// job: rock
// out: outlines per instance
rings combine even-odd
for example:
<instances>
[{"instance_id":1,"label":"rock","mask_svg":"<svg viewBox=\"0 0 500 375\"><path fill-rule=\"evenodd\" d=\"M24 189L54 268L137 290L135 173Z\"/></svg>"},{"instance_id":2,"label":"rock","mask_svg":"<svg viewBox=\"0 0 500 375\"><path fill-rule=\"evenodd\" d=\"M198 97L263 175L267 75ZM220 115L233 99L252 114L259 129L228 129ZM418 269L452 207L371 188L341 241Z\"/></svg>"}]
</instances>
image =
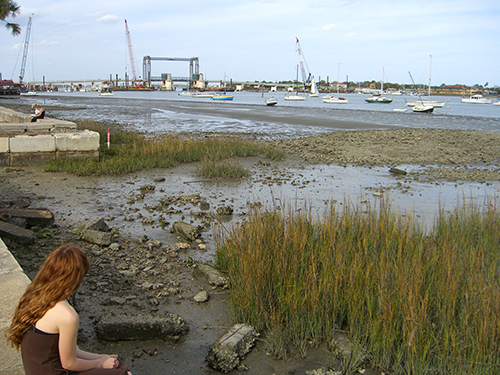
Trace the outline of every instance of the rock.
<instances>
[{"instance_id":1,"label":"rock","mask_svg":"<svg viewBox=\"0 0 500 375\"><path fill-rule=\"evenodd\" d=\"M206 291L202 291L193 297L193 299L194 301L200 303L205 302L209 300L209 293Z\"/></svg>"},{"instance_id":2,"label":"rock","mask_svg":"<svg viewBox=\"0 0 500 375\"><path fill-rule=\"evenodd\" d=\"M85 241L96 244L102 246L109 246L112 242L112 234L109 232L103 232L95 230L83 230L82 233L82 237Z\"/></svg>"},{"instance_id":3,"label":"rock","mask_svg":"<svg viewBox=\"0 0 500 375\"><path fill-rule=\"evenodd\" d=\"M110 250L114 251L118 251L120 248L120 244L115 242L116 243L111 243L109 247Z\"/></svg>"},{"instance_id":4,"label":"rock","mask_svg":"<svg viewBox=\"0 0 500 375\"><path fill-rule=\"evenodd\" d=\"M90 230L104 232L108 232L111 230L110 229L103 218L96 218L88 223L84 226L84 230Z\"/></svg>"},{"instance_id":5,"label":"rock","mask_svg":"<svg viewBox=\"0 0 500 375\"><path fill-rule=\"evenodd\" d=\"M9 208L0 210L0 214L9 216L13 218L21 218L26 220L28 226L51 226L54 222L54 216L52 212L46 209L36 209L24 208L20 209L14 208Z\"/></svg>"},{"instance_id":6,"label":"rock","mask_svg":"<svg viewBox=\"0 0 500 375\"><path fill-rule=\"evenodd\" d=\"M222 207L218 207L216 211L218 215L232 215L234 210L233 209L231 206L220 206Z\"/></svg>"},{"instance_id":7,"label":"rock","mask_svg":"<svg viewBox=\"0 0 500 375\"><path fill-rule=\"evenodd\" d=\"M228 278L218 271L212 267L207 265L202 264L198 264L194 270L195 276L202 277L206 279L210 284L216 287L221 287L225 289L229 287L229 282Z\"/></svg>"},{"instance_id":8,"label":"rock","mask_svg":"<svg viewBox=\"0 0 500 375\"><path fill-rule=\"evenodd\" d=\"M227 373L231 371L239 365L241 360L250 350L254 344L255 340L258 336L254 328L245 324L237 324L219 338L216 341L210 348L206 360L211 367L224 373Z\"/></svg>"},{"instance_id":9,"label":"rock","mask_svg":"<svg viewBox=\"0 0 500 375\"><path fill-rule=\"evenodd\" d=\"M389 169L389 173L390 172L394 174L407 175L407 172L403 170L393 167Z\"/></svg>"},{"instance_id":10,"label":"rock","mask_svg":"<svg viewBox=\"0 0 500 375\"><path fill-rule=\"evenodd\" d=\"M163 177L159 177L161 178L155 178L152 180L156 183L166 182L165 181L167 180Z\"/></svg>"},{"instance_id":11,"label":"rock","mask_svg":"<svg viewBox=\"0 0 500 375\"><path fill-rule=\"evenodd\" d=\"M188 240L193 241L197 238L199 237L199 229L190 224L179 221L172 223L172 232L174 233L178 233L180 234Z\"/></svg>"},{"instance_id":12,"label":"rock","mask_svg":"<svg viewBox=\"0 0 500 375\"><path fill-rule=\"evenodd\" d=\"M127 315L118 315L114 316L106 315L100 317L96 324L96 335L99 340L114 341L139 340L161 339L165 340L172 339L176 339L179 335L187 333L189 329L185 321L181 316L171 313L167 313L162 316L141 314Z\"/></svg>"},{"instance_id":13,"label":"rock","mask_svg":"<svg viewBox=\"0 0 500 375\"><path fill-rule=\"evenodd\" d=\"M348 336L343 333L339 331L335 331L334 336L330 343L333 351L336 356L341 359L347 361L351 364L352 368L357 368L361 366L370 360L370 357L366 350L359 344L351 341Z\"/></svg>"},{"instance_id":14,"label":"rock","mask_svg":"<svg viewBox=\"0 0 500 375\"><path fill-rule=\"evenodd\" d=\"M210 209L210 204L208 202L204 201L200 201L199 207L201 209L199 210L206 211Z\"/></svg>"},{"instance_id":15,"label":"rock","mask_svg":"<svg viewBox=\"0 0 500 375\"><path fill-rule=\"evenodd\" d=\"M15 225L1 221L0 222L0 237L4 238L8 238L16 242L24 244L30 244L35 242L36 237L33 231L19 227Z\"/></svg>"}]
</instances>

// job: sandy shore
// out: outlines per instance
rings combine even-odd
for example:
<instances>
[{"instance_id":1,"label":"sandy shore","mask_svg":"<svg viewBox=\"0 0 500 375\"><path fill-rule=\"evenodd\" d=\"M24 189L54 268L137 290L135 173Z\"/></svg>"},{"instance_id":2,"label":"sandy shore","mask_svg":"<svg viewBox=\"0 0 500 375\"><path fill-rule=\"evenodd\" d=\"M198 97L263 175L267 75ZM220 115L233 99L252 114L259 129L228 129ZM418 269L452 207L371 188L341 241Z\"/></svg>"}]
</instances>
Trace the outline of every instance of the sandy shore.
<instances>
[{"instance_id":1,"label":"sandy shore","mask_svg":"<svg viewBox=\"0 0 500 375\"><path fill-rule=\"evenodd\" d=\"M56 227L37 230L37 243L28 247L6 242L29 276L33 276L47 253L60 243L73 242L84 248L91 260L92 268L76 298L83 329L79 337L82 348L103 352L118 352L135 373L217 373L208 368L204 361L208 348L233 322L226 303L227 292L213 288L204 281L194 277L191 258L206 258L193 243L188 251L173 251L172 246L183 239L168 233L170 228L138 223L156 203L153 199L130 203L132 197L137 197L140 187L162 177L167 182L156 184L155 199L169 194L184 195L199 192L210 204L211 208L230 204L235 206L235 221L244 216L250 195L257 193L256 186L279 186L286 181L297 186L319 187L323 182L320 178L305 176L303 170L312 163L373 166L391 166L420 165L421 171L412 175L414 179L480 181L499 181L500 133L420 129L398 129L337 132L312 137L275 141L289 156L282 162L269 162L250 158L241 162L253 171L248 185L232 182L200 183L194 174L195 164L183 165L173 169L148 171L129 176L113 177L78 177L61 173L44 173L38 164L3 167L0 171L0 194L3 201L28 196L34 207L47 207L56 214ZM95 321L105 314L141 313L160 314L167 311L177 313L186 319L190 327L188 335L177 342L153 341L109 343L98 342L93 331ZM310 351L306 360L276 361L266 355L265 342L261 341L244 362L248 374L299 373L316 368L327 361L325 348ZM81 241L76 229L94 217L105 217L110 227L117 228L115 240L118 246L104 248ZM182 220L198 225L202 222L192 212L198 208L185 204L174 209L179 213L169 221ZM142 233L154 242L140 241L131 237L126 221L133 216ZM192 297L201 290L209 290L210 302L203 304L193 302ZM212 230L208 229L201 235L205 239L213 238ZM164 235L162 244L153 244L160 232ZM159 219L154 212L150 218Z\"/></svg>"}]
</instances>

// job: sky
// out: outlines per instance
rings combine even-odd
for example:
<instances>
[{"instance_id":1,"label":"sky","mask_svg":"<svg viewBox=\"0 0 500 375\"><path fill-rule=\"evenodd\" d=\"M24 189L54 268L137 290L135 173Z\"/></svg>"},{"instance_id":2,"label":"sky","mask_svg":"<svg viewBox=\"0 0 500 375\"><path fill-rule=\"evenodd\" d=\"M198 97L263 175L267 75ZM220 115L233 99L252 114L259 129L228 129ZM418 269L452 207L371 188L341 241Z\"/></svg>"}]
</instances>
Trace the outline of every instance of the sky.
<instances>
[{"instance_id":1,"label":"sky","mask_svg":"<svg viewBox=\"0 0 500 375\"><path fill-rule=\"evenodd\" d=\"M14 37L5 27L0 28L0 72L3 78L18 80L21 68L22 52L29 15L34 13L24 81L84 80L88 81L132 74L125 30L125 18L130 32L136 75L142 76L143 56L199 58L201 71L207 80L260 81L273 82L295 80L299 61L295 37L299 38L307 70L318 79L360 81L383 81L411 84L410 71L416 84L427 84L432 76L432 85L452 84L500 86L500 0L289 0L149 0L144 2L135 0L15 0L21 7L21 14L13 21L22 27L22 35ZM189 63L152 61L152 76L170 72L173 76L188 76Z\"/></svg>"}]
</instances>

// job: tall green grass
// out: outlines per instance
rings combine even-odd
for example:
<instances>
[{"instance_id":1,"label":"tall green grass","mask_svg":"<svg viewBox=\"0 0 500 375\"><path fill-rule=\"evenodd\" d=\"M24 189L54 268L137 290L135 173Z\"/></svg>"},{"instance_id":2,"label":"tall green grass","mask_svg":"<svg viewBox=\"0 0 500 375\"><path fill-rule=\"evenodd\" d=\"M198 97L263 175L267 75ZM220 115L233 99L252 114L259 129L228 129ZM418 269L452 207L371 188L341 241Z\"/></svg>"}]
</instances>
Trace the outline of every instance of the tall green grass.
<instances>
[{"instance_id":1,"label":"tall green grass","mask_svg":"<svg viewBox=\"0 0 500 375\"><path fill-rule=\"evenodd\" d=\"M197 162L202 160L215 163L238 157L256 156L262 154L277 160L283 159L284 154L262 142L258 142L235 135L225 135L211 136L179 134L150 134L130 131L116 124L109 124L93 121L84 121L76 123L79 129L83 128L99 132L102 156L99 160L89 158L81 159L59 160L49 162L43 170L48 171L64 171L81 176L86 175L120 175L155 168L169 168L184 163ZM224 167L235 169L230 174L242 176L241 165L226 162ZM112 127L110 149L107 148L107 130ZM214 169L208 168L209 173Z\"/></svg>"},{"instance_id":2,"label":"tall green grass","mask_svg":"<svg viewBox=\"0 0 500 375\"><path fill-rule=\"evenodd\" d=\"M228 274L232 285L230 304L236 320L250 323L266 333L271 352L281 358L293 352L305 353L308 345L331 341L334 329L342 329L369 351L376 366L400 374L500 374L500 215L493 204L480 209L462 206L450 214L441 213L430 233L423 230L412 216L401 217L385 203L378 208L362 211L360 207L347 204L341 212L334 206L319 220L313 220L310 214L265 210L253 213L245 223L221 235L215 263Z\"/></svg>"}]
</instances>

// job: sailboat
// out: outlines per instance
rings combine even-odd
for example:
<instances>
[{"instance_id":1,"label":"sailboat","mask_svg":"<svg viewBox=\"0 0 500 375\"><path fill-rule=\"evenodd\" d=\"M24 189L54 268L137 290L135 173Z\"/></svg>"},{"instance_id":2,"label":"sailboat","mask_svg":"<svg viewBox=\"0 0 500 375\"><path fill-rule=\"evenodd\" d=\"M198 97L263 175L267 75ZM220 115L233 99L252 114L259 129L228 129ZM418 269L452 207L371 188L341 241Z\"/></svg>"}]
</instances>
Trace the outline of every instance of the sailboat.
<instances>
[{"instance_id":1,"label":"sailboat","mask_svg":"<svg viewBox=\"0 0 500 375\"><path fill-rule=\"evenodd\" d=\"M379 95L374 95L371 97L367 99L365 99L366 102L371 103L391 103L393 100L383 96L384 90L384 69L382 66L382 73L381 90Z\"/></svg>"},{"instance_id":2,"label":"sailboat","mask_svg":"<svg viewBox=\"0 0 500 375\"><path fill-rule=\"evenodd\" d=\"M408 101L407 100L406 105L411 107L423 105L427 106L431 106L434 108L442 108L446 102L442 101L432 101L431 98L431 88L432 66L432 55L430 55L430 72L429 76L428 95L428 99L424 100L422 99L418 101Z\"/></svg>"},{"instance_id":3,"label":"sailboat","mask_svg":"<svg viewBox=\"0 0 500 375\"><path fill-rule=\"evenodd\" d=\"M421 97L420 98L420 94L418 94L420 100L420 104L417 104L411 107L413 112L418 113L429 113L433 112L434 108L435 107L431 104L425 104ZM415 83L411 74L411 72L408 72L414 85L415 85Z\"/></svg>"},{"instance_id":4,"label":"sailboat","mask_svg":"<svg viewBox=\"0 0 500 375\"><path fill-rule=\"evenodd\" d=\"M319 92L316 84L314 80L314 76L313 75L311 80L312 82L310 95L308 96L313 97L319 97Z\"/></svg>"},{"instance_id":5,"label":"sailboat","mask_svg":"<svg viewBox=\"0 0 500 375\"><path fill-rule=\"evenodd\" d=\"M290 94L284 96L284 99L287 100L303 101L307 98L304 96L299 96L298 93L298 64L297 66L297 77L295 83L296 88L295 93L295 95Z\"/></svg>"},{"instance_id":6,"label":"sailboat","mask_svg":"<svg viewBox=\"0 0 500 375\"><path fill-rule=\"evenodd\" d=\"M324 96L322 99L324 103L341 104L346 104L348 103L348 99L339 96L340 76L340 62L338 65L338 71L337 90L337 95L336 97L332 96Z\"/></svg>"}]
</instances>

